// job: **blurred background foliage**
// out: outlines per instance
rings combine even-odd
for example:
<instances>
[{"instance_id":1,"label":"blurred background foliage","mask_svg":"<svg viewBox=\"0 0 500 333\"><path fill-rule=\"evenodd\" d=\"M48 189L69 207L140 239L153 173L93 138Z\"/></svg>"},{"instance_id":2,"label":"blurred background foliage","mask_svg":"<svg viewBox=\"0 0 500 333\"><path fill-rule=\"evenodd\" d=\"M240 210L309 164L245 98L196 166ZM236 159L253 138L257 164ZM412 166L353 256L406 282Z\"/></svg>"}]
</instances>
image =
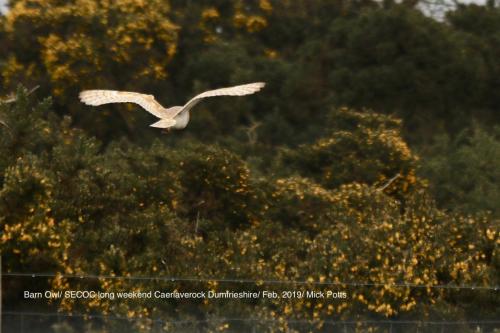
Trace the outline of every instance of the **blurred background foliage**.
<instances>
[{"instance_id":1,"label":"blurred background foliage","mask_svg":"<svg viewBox=\"0 0 500 333\"><path fill-rule=\"evenodd\" d=\"M309 320L317 331L328 331L322 320L370 319L487 320L499 318L500 300L498 291L395 287L391 284L499 286L500 266L499 238L500 166L499 97L500 79L500 9L494 6L460 5L439 21L424 15L416 8L418 2L387 2L331 0L178 1L10 0L10 10L0 17L0 90L4 101L0 105L0 242L4 271L131 276L163 276L321 282L349 281L388 284L383 287L343 287L350 297L346 300L177 301L60 300L39 304L19 299L26 285L22 279L4 278L4 305L12 310L45 309L146 319L130 329L148 331L156 325L150 319L199 320L199 331L249 330L245 323L210 323L211 318L248 316L273 321L264 329L292 331L287 320ZM152 117L134 105L107 105L94 110L78 102L78 91L91 88L130 90L151 93L164 105L179 105L201 90L263 80L268 84L261 93L242 99L220 98L204 102L195 108L190 125L183 131L164 133L149 127ZM213 282L157 282L108 279L83 280L59 277L36 280L29 285L31 290L63 290L90 289L106 291L163 289L170 290L260 290L261 284L229 285ZM293 287L305 290L320 288L312 284ZM30 95L24 87L41 87Z\"/></svg>"}]
</instances>

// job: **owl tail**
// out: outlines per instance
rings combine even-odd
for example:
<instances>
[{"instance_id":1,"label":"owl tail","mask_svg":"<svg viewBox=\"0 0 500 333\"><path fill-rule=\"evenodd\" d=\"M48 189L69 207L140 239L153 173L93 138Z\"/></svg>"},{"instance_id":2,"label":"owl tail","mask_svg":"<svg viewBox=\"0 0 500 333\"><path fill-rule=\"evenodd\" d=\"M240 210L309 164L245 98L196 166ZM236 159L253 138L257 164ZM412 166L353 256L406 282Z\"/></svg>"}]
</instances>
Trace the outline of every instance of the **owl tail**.
<instances>
[{"instance_id":1,"label":"owl tail","mask_svg":"<svg viewBox=\"0 0 500 333\"><path fill-rule=\"evenodd\" d=\"M150 125L151 127L160 128L168 128L174 126L176 123L176 121L172 119L162 119Z\"/></svg>"}]
</instances>

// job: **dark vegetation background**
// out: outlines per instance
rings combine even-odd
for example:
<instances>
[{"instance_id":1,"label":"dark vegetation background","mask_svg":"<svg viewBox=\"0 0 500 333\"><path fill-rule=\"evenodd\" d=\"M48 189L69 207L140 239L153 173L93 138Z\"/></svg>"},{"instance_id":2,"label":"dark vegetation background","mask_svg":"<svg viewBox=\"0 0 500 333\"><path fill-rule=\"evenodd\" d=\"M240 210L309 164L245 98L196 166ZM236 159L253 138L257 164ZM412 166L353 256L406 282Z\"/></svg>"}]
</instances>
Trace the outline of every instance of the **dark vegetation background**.
<instances>
[{"instance_id":1,"label":"dark vegetation background","mask_svg":"<svg viewBox=\"0 0 500 333\"><path fill-rule=\"evenodd\" d=\"M464 333L475 330L474 320L499 320L500 300L498 289L436 289L435 285L495 287L499 285L500 129L500 9L494 5L460 5L439 21L421 14L413 0L402 3L340 0L180 1L10 0L10 11L0 18L0 84L2 96L14 92L15 102L0 104L0 243L4 272L44 272L128 276L162 276L322 282L386 283L385 287L337 286L349 294L348 300L296 299L292 300L138 301L78 300L31 301L22 299L23 290L199 290L325 289L317 285L283 285L95 279L3 277L3 311L55 311L142 318L126 328L107 320L52 324L49 319L31 323L30 331L52 329L57 332L174 329L170 324L155 325L152 319L194 321L185 331L287 331L302 330L290 324L294 319L311 323L307 330L329 331L323 320L416 320L465 322L452 329ZM95 88L152 92L163 105L178 105L205 89L264 80L268 84L261 93L243 98L220 98L203 102L194 110L191 123L185 130L166 134L148 126L155 119L135 105L110 105L92 109L78 102L79 90ZM227 317L257 318L253 323L224 321ZM393 287L394 282L425 285L429 288ZM480 326L486 332L498 327L498 323ZM4 328L15 330L17 323L4 321ZM29 95L26 89L38 85L39 89ZM400 330L417 331L415 325Z\"/></svg>"}]
</instances>

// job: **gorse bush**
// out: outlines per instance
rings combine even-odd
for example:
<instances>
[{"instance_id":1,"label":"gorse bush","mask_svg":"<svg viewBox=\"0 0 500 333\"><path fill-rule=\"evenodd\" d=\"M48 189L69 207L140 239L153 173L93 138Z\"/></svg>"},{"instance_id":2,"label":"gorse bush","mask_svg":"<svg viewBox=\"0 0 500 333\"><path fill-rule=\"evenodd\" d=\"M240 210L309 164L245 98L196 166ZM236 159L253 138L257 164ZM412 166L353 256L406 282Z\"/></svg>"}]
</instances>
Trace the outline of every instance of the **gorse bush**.
<instances>
[{"instance_id":1,"label":"gorse bush","mask_svg":"<svg viewBox=\"0 0 500 333\"><path fill-rule=\"evenodd\" d=\"M144 319L130 329L148 331L155 325L153 318L207 320L212 318L249 316L273 321L264 330L293 330L288 320L309 320L319 330L329 330L321 321L351 318L445 318L463 320L475 318L474 304L494 304L498 301L493 290L470 295L463 291L431 288L436 285L466 285L493 286L499 283L498 221L488 214L457 215L438 209L420 178L415 178L409 186L402 186L419 162L399 134L399 121L391 117L345 109L333 113L336 122L326 132L326 140L343 138L329 147L324 156L335 156L342 169L333 160L303 161L314 157L316 150L300 146L287 152L276 165L286 164L286 158L305 159L285 171L253 176L254 170L237 154L218 146L197 143L190 139L175 147L160 139L147 147L140 147L122 139L105 146L72 126L70 118L60 119L52 113L49 100L38 104L20 88L16 103L1 104L0 115L9 128L0 130L1 170L0 208L1 246L5 272L48 271L69 274L91 274L111 276L166 276L203 278L201 282L112 279L77 279L60 277L38 280L40 289L122 291L175 290L256 291L263 287L280 292L286 288L280 285L259 284L258 280L305 281L305 285L295 285L294 289L301 291L326 289L314 282L337 282L350 298L335 301L320 299L197 300L183 301L173 299L151 300L68 299L52 300L51 306L65 311L112 314ZM13 307L24 306L18 295L25 287L17 280L5 279L7 291L4 302ZM247 323L222 322L208 323L200 328L210 331L248 329ZM218 278L249 279L258 283L228 285L213 280ZM331 170L335 183L305 166L310 164ZM383 189L379 186L396 171L405 180ZM481 313L481 318L495 318L498 314L494 306ZM367 165L351 171L352 177L340 171L350 165ZM345 286L342 281L376 285L372 287ZM429 288L396 287L397 282L421 285Z\"/></svg>"},{"instance_id":2,"label":"gorse bush","mask_svg":"<svg viewBox=\"0 0 500 333\"><path fill-rule=\"evenodd\" d=\"M328 126L329 130L326 137L319 138L316 142L300 146L296 149L284 154L283 164L290 165L292 170L314 179L326 188L334 188L340 185L357 181L370 184L390 179L399 174L403 178L408 178L409 182L414 182L414 174L417 158L411 152L401 136L400 122L390 117L376 114L366 111L362 113L346 109L340 109L333 112Z\"/></svg>"},{"instance_id":3,"label":"gorse bush","mask_svg":"<svg viewBox=\"0 0 500 333\"><path fill-rule=\"evenodd\" d=\"M0 246L4 272L51 272L59 275L54 278L3 278L3 304L6 310L57 311L132 318L133 326L105 319L80 325L69 321L54 327L54 331L250 331L332 331L326 320L417 320L461 322L457 329L465 332L478 329L466 321L495 320L500 316L497 289L448 289L452 286L499 286L499 165L498 100L500 66L498 44L499 6L460 5L438 22L414 8L424 3L387 1L259 0L177 1L11 0L9 11L0 15L0 219ZM267 88L248 98L213 98L197 105L186 130L165 133L147 126L154 118L136 105L122 104L91 108L77 101L79 91L92 88L127 90L152 94L165 106L180 105L203 90L264 80ZM324 291L346 291L348 299L149 300L67 299L28 301L21 298L23 290L178 291L278 291ZM108 279L76 279L58 274L140 277L180 277L188 280ZM369 324L352 328L357 331L384 330ZM496 329L494 324L477 324L485 331ZM4 103L4 97L13 92L14 102ZM38 90L30 94L18 84ZM215 281L223 278L255 282ZM223 320L252 317L254 321ZM52 96L39 102L36 96Z\"/></svg>"}]
</instances>

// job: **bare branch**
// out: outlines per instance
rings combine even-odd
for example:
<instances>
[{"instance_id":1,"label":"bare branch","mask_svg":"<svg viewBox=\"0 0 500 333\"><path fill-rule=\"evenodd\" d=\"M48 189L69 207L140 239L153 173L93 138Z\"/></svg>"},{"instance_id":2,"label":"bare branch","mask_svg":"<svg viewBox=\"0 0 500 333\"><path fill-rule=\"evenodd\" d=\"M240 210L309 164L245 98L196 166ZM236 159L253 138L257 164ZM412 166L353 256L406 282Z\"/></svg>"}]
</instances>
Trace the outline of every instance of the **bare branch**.
<instances>
[{"instance_id":1,"label":"bare branch","mask_svg":"<svg viewBox=\"0 0 500 333\"><path fill-rule=\"evenodd\" d=\"M389 186L397 179L402 176L401 175L399 172L398 174L397 174L388 181L387 180L386 184L379 188L378 187L378 191L382 191L386 189Z\"/></svg>"}]
</instances>

